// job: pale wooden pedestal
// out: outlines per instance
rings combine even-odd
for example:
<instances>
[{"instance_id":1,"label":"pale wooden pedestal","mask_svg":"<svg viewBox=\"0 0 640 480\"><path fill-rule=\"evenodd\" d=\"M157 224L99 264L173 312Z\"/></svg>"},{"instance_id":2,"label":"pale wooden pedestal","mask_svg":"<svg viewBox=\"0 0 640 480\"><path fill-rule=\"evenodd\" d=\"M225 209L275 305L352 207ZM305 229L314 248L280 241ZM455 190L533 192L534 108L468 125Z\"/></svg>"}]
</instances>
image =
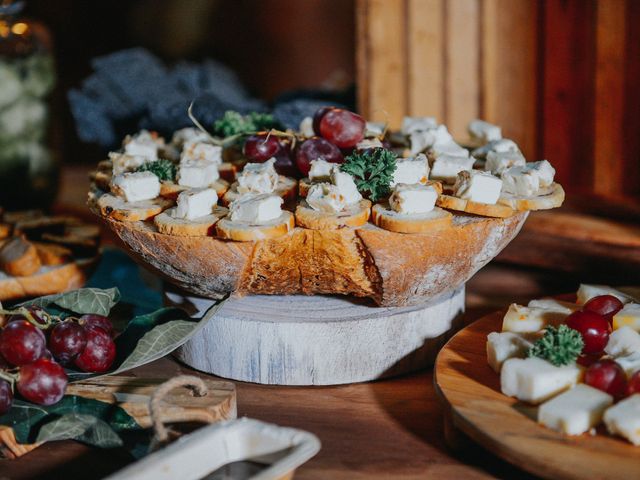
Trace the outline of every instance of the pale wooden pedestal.
<instances>
[{"instance_id":1,"label":"pale wooden pedestal","mask_svg":"<svg viewBox=\"0 0 640 480\"><path fill-rule=\"evenodd\" d=\"M228 300L204 328L176 352L177 358L195 369L229 379L265 384L286 385L332 385L368 381L422 369L432 364L439 349L450 335L460 326L457 321L464 310L465 295L463 286L424 305L404 308L390 307L380 308L345 297L315 296L252 296ZM206 299L167 292L166 296L169 303L192 309L196 315L206 310L212 301Z\"/></svg>"}]
</instances>

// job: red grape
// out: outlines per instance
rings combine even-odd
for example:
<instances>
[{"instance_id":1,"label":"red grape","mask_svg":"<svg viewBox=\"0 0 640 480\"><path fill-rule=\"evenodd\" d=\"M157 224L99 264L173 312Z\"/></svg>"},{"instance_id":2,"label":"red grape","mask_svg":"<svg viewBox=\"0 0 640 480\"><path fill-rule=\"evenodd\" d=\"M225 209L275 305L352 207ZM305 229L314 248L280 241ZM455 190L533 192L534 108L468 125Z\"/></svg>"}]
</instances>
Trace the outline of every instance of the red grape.
<instances>
[{"instance_id":1,"label":"red grape","mask_svg":"<svg viewBox=\"0 0 640 480\"><path fill-rule=\"evenodd\" d=\"M0 333L0 352L6 361L13 365L18 366L33 362L42 356L46 348L46 342L45 337L41 330L25 320L17 320L8 324Z\"/></svg>"},{"instance_id":2,"label":"red grape","mask_svg":"<svg viewBox=\"0 0 640 480\"><path fill-rule=\"evenodd\" d=\"M40 358L34 362L23 366L20 369L17 385L18 392L27 400L40 405L51 405L58 402L64 395L67 384L67 376L60 365L51 360Z\"/></svg>"},{"instance_id":3,"label":"red grape","mask_svg":"<svg viewBox=\"0 0 640 480\"><path fill-rule=\"evenodd\" d=\"M593 363L586 371L584 381L586 384L610 394L615 398L619 398L623 396L627 388L627 382L626 375L621 366L614 361L609 359L605 359Z\"/></svg>"},{"instance_id":4,"label":"red grape","mask_svg":"<svg viewBox=\"0 0 640 480\"><path fill-rule=\"evenodd\" d=\"M320 135L340 148L348 148L353 147L364 138L364 134L366 123L361 116L347 110L334 108L323 115L319 123Z\"/></svg>"},{"instance_id":5,"label":"red grape","mask_svg":"<svg viewBox=\"0 0 640 480\"><path fill-rule=\"evenodd\" d=\"M251 161L260 163L265 162L277 154L281 147L280 143L277 136L266 133L260 133L258 134L249 136L245 141L243 151L244 155Z\"/></svg>"},{"instance_id":6,"label":"red grape","mask_svg":"<svg viewBox=\"0 0 640 480\"><path fill-rule=\"evenodd\" d=\"M108 317L96 314L84 314L80 319L80 324L85 327L94 326L98 327L104 330L109 334L113 336L113 326L111 322Z\"/></svg>"},{"instance_id":7,"label":"red grape","mask_svg":"<svg viewBox=\"0 0 640 480\"><path fill-rule=\"evenodd\" d=\"M63 365L70 363L77 355L83 351L87 343L85 329L82 325L71 321L67 321L58 324L53 329L49 338L49 348L54 357Z\"/></svg>"},{"instance_id":8,"label":"red grape","mask_svg":"<svg viewBox=\"0 0 640 480\"><path fill-rule=\"evenodd\" d=\"M607 344L611 330L611 326L607 320L602 316L589 311L576 311L568 316L565 322L567 326L580 332L583 338L584 344L583 353L588 354L594 354L602 352Z\"/></svg>"},{"instance_id":9,"label":"red grape","mask_svg":"<svg viewBox=\"0 0 640 480\"><path fill-rule=\"evenodd\" d=\"M322 107L318 109L315 113L313 117L313 124L312 122L313 129L316 135L320 135L320 123L325 114L331 110L337 108L332 106L328 106L326 107Z\"/></svg>"},{"instance_id":10,"label":"red grape","mask_svg":"<svg viewBox=\"0 0 640 480\"><path fill-rule=\"evenodd\" d=\"M281 148L275 156L276 160L274 167L278 174L293 177L299 177L299 172L297 168L292 159L291 147L288 142L281 144Z\"/></svg>"},{"instance_id":11,"label":"red grape","mask_svg":"<svg viewBox=\"0 0 640 480\"><path fill-rule=\"evenodd\" d=\"M584 367L588 367L599 360L602 356L600 354L594 355L582 354L577 358L576 363Z\"/></svg>"},{"instance_id":12,"label":"red grape","mask_svg":"<svg viewBox=\"0 0 640 480\"><path fill-rule=\"evenodd\" d=\"M110 335L101 328L94 326L85 327L87 344L84 349L75 359L75 365L82 370L86 372L94 372L99 373L107 371L111 366L115 358L116 352L115 345Z\"/></svg>"},{"instance_id":13,"label":"red grape","mask_svg":"<svg viewBox=\"0 0 640 480\"><path fill-rule=\"evenodd\" d=\"M6 413L11 407L13 400L13 394L12 389L10 384L7 380L0 379L0 415Z\"/></svg>"},{"instance_id":14,"label":"red grape","mask_svg":"<svg viewBox=\"0 0 640 480\"><path fill-rule=\"evenodd\" d=\"M309 175L310 165L312 161L321 159L333 163L344 163L344 158L339 148L325 139L318 137L314 137L303 142L298 149L296 155L296 163L300 172L305 176Z\"/></svg>"},{"instance_id":15,"label":"red grape","mask_svg":"<svg viewBox=\"0 0 640 480\"><path fill-rule=\"evenodd\" d=\"M601 295L592 298L583 305L583 310L593 312L603 316L611 323L614 315L622 309L624 305L619 299L611 295Z\"/></svg>"},{"instance_id":16,"label":"red grape","mask_svg":"<svg viewBox=\"0 0 640 480\"><path fill-rule=\"evenodd\" d=\"M626 392L628 396L638 393L640 393L640 371L636 371L631 377L628 382L627 388L627 392Z\"/></svg>"}]
</instances>

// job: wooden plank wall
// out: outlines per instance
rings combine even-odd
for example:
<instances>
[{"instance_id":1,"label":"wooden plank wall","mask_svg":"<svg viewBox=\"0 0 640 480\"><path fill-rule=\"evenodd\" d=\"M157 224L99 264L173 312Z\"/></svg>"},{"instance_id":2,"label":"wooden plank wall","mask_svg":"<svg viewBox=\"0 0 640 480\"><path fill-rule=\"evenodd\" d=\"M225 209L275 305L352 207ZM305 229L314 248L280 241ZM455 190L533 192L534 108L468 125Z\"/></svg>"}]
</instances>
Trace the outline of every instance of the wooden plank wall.
<instances>
[{"instance_id":1,"label":"wooden plank wall","mask_svg":"<svg viewBox=\"0 0 640 480\"><path fill-rule=\"evenodd\" d=\"M571 191L593 193L609 197L640 196L640 28L640 0L356 0L356 15L358 26L357 55L359 107L368 118L387 121L397 127L404 115L433 115L448 125L455 137L465 138L467 121L478 117L500 124L505 135L516 140L529 159L548 158L557 168L557 178Z\"/></svg>"}]
</instances>

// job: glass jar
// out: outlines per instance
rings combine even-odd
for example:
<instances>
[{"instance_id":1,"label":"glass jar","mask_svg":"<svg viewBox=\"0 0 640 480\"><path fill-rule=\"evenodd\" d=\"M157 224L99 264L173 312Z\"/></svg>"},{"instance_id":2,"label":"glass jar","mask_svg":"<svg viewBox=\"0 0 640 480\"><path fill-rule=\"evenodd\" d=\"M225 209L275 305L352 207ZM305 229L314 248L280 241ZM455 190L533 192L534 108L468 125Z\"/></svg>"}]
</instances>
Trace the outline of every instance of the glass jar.
<instances>
[{"instance_id":1,"label":"glass jar","mask_svg":"<svg viewBox=\"0 0 640 480\"><path fill-rule=\"evenodd\" d=\"M50 35L44 26L36 22L18 18L24 3L7 0L0 0L0 206L10 209L24 209L51 205L57 192L58 169L51 146L50 117L50 95L55 83L55 70L51 47Z\"/></svg>"}]
</instances>

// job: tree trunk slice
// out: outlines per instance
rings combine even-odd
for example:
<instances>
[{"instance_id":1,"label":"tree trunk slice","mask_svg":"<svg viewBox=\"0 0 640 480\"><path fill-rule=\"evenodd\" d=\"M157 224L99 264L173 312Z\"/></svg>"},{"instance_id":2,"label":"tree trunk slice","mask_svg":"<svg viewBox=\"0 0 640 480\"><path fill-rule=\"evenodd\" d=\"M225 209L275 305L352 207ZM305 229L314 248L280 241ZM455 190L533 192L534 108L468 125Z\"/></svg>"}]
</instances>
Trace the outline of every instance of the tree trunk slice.
<instances>
[{"instance_id":1,"label":"tree trunk slice","mask_svg":"<svg viewBox=\"0 0 640 480\"><path fill-rule=\"evenodd\" d=\"M595 437L587 434L570 437L537 424L535 408L502 394L500 390L500 377L488 366L486 358L486 338L491 331L500 331L503 312L496 312L477 321L457 333L442 349L436 360L434 384L445 407L451 409L452 424L473 440L513 464L536 475L551 479L624 479L637 478L640 468L640 450L622 439L607 435L601 425Z\"/></svg>"},{"instance_id":2,"label":"tree trunk slice","mask_svg":"<svg viewBox=\"0 0 640 480\"><path fill-rule=\"evenodd\" d=\"M438 350L458 325L459 315L464 309L464 287L460 287L420 306L397 308L380 308L364 302L356 303L348 298L317 296L252 296L228 300L199 333L176 351L177 358L195 369L230 379L266 384L287 385L334 385L368 381L422 369L432 364ZM166 296L169 303L198 312L205 311L211 300L168 292Z\"/></svg>"}]
</instances>

